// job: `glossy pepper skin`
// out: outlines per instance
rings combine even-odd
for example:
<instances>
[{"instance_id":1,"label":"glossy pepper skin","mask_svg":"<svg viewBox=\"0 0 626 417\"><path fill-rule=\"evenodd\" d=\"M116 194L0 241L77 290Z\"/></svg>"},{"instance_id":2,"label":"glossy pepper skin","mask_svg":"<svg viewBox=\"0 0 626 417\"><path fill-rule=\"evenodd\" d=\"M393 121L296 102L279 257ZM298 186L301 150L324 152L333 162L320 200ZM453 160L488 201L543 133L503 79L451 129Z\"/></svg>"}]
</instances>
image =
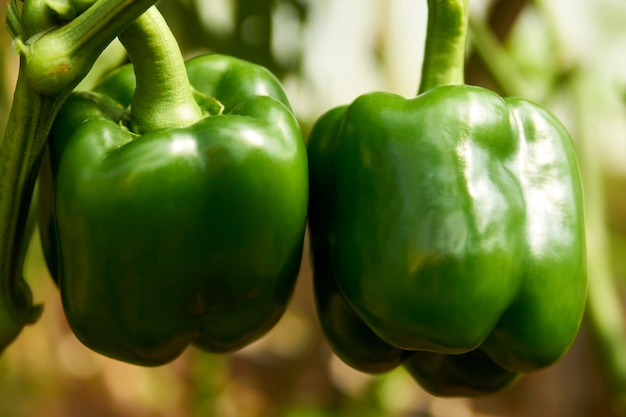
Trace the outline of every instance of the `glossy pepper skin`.
<instances>
[{"instance_id":1,"label":"glossy pepper skin","mask_svg":"<svg viewBox=\"0 0 626 417\"><path fill-rule=\"evenodd\" d=\"M333 109L321 117L312 130L308 143L310 187L309 221L317 308L323 329L336 354L354 368L367 372L384 372L403 364L424 388L436 395L446 396L487 394L508 385L521 374L548 366L563 356L572 344L580 326L586 298L586 270L581 183L573 145L566 131L555 117L536 104L519 98L504 99L486 89L463 85L443 85L408 100L392 94L374 93L358 97L351 105Z\"/></svg>"},{"instance_id":2,"label":"glossy pepper skin","mask_svg":"<svg viewBox=\"0 0 626 417\"><path fill-rule=\"evenodd\" d=\"M114 358L142 365L161 365L173 359L190 344L211 352L228 352L242 347L266 333L279 320L290 298L299 269L307 211L308 189L306 148L300 130L278 81L264 68L230 57L209 54L186 62L188 77L207 116L189 127L156 130L140 135L131 133L125 111L134 92L133 68L124 67L102 82L94 92L74 93L59 113L49 141L49 159L44 161L41 175L40 220L43 246L52 275L57 279L68 322L79 339L91 349Z\"/></svg>"}]
</instances>

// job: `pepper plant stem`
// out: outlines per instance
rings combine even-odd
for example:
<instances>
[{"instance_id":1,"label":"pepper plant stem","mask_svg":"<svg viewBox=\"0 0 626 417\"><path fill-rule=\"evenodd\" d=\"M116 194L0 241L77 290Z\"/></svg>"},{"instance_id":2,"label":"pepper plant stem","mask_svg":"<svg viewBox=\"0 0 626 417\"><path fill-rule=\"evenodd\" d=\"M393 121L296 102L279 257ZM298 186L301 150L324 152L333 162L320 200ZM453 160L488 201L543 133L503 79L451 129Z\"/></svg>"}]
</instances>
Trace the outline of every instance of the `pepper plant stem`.
<instances>
[{"instance_id":1,"label":"pepper plant stem","mask_svg":"<svg viewBox=\"0 0 626 417\"><path fill-rule=\"evenodd\" d=\"M32 306L30 290L23 280L22 272L23 252L30 237L24 234L30 202L46 137L42 132L48 131L64 97L60 96L53 98L30 93L22 75L17 82L15 96L6 131L5 138L0 149L0 314L0 352L19 334L23 325L36 321L39 310Z\"/></svg>"},{"instance_id":2,"label":"pepper plant stem","mask_svg":"<svg viewBox=\"0 0 626 417\"><path fill-rule=\"evenodd\" d=\"M68 93L82 80L106 46L146 10L156 2L156 0L98 0L85 11L67 24L54 29L33 35L26 39L16 38L16 45L21 54L25 56L24 72L30 89L40 94L49 95ZM32 30L25 26L25 33L30 34Z\"/></svg>"},{"instance_id":3,"label":"pepper plant stem","mask_svg":"<svg viewBox=\"0 0 626 417\"><path fill-rule=\"evenodd\" d=\"M185 127L199 121L203 116L202 111L195 101L186 71L185 64L176 40L165 21L156 8L152 7L118 37L126 49L133 64L136 77L136 88L131 105L131 109L133 124L130 128L137 133L172 127Z\"/></svg>"},{"instance_id":4,"label":"pepper plant stem","mask_svg":"<svg viewBox=\"0 0 626 417\"><path fill-rule=\"evenodd\" d=\"M422 69L421 82L419 88L419 94L438 86L464 84L464 73L465 53L467 37L469 8L469 0L428 0L428 16L427 31Z\"/></svg>"}]
</instances>

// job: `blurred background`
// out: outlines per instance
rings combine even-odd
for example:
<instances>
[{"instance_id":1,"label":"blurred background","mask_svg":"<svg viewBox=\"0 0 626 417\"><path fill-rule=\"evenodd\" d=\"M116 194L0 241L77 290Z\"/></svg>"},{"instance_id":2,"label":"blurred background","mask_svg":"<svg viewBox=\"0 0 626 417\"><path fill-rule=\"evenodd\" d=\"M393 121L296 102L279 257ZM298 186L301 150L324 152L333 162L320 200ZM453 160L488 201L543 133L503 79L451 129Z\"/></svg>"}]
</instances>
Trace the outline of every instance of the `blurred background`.
<instances>
[{"instance_id":1,"label":"blurred background","mask_svg":"<svg viewBox=\"0 0 626 417\"><path fill-rule=\"evenodd\" d=\"M467 83L489 87L503 95L519 95L534 100L553 111L565 123L577 146L585 186L590 284L587 314L577 341L565 358L551 368L523 377L515 386L481 399L439 399L426 394L403 369L373 377L350 369L333 355L323 337L315 315L308 250L306 245L296 292L285 316L271 332L254 344L231 355L210 355L191 348L171 364L156 368L143 368L104 358L82 346L67 328L57 291L44 265L38 238L33 239L25 272L37 300L45 305L41 320L25 330L0 358L0 416L7 417L261 417L383 416L387 417L626 416L626 295L626 3L622 0L471 0L471 30L466 73ZM336 105L349 103L361 94L380 89L410 97L416 94L420 75L427 9L425 0L162 0L159 5L187 57L208 52L232 54L267 66L282 80L305 133L322 113ZM6 31L0 31L0 127L4 127L17 74L17 59ZM120 45L112 44L80 87L87 88L102 74L126 59Z\"/></svg>"}]
</instances>

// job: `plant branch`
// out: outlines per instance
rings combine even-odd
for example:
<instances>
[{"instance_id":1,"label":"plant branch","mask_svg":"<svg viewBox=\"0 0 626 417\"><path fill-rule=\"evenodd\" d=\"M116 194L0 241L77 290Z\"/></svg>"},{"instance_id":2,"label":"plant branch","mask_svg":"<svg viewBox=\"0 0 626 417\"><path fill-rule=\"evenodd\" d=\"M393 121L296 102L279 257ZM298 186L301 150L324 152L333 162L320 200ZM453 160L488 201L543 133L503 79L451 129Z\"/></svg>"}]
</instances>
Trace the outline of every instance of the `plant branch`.
<instances>
[{"instance_id":1,"label":"plant branch","mask_svg":"<svg viewBox=\"0 0 626 417\"><path fill-rule=\"evenodd\" d=\"M20 53L25 57L24 73L26 82L31 90L37 93L50 96L68 93L82 80L106 46L151 6L157 1L155 0L98 0L75 19L64 25L26 39L15 38ZM24 20L25 32L31 33Z\"/></svg>"}]
</instances>

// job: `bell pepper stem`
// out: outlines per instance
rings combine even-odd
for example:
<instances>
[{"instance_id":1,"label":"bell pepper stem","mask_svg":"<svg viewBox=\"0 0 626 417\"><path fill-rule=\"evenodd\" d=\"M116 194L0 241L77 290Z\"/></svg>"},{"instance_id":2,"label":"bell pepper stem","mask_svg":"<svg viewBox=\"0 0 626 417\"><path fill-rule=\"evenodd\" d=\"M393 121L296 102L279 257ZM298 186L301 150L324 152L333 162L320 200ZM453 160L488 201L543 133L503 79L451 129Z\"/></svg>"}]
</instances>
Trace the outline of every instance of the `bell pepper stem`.
<instances>
[{"instance_id":1,"label":"bell pepper stem","mask_svg":"<svg viewBox=\"0 0 626 417\"><path fill-rule=\"evenodd\" d=\"M0 148L0 353L20 334L24 325L36 321L41 308L33 305L31 291L23 278L23 266L26 252L32 231L28 220L31 201L41 158L52 123L60 107L67 96L86 74L102 51L114 38L157 0L98 0L82 14L64 26L55 28L52 16L42 0L26 0L21 11L13 0L8 10L8 24L17 51L20 55L20 68L9 118Z\"/></svg>"},{"instance_id":2,"label":"bell pepper stem","mask_svg":"<svg viewBox=\"0 0 626 417\"><path fill-rule=\"evenodd\" d=\"M138 133L173 127L186 127L200 120L203 116L202 111L194 99L193 92L186 73L185 64L176 40L165 21L156 8L152 7L118 37L125 48L133 64L136 77L136 90L131 103L131 130Z\"/></svg>"},{"instance_id":3,"label":"bell pepper stem","mask_svg":"<svg viewBox=\"0 0 626 417\"><path fill-rule=\"evenodd\" d=\"M465 54L467 37L469 0L428 0L428 19L421 78L418 94L438 86L464 84L464 74Z\"/></svg>"}]
</instances>

